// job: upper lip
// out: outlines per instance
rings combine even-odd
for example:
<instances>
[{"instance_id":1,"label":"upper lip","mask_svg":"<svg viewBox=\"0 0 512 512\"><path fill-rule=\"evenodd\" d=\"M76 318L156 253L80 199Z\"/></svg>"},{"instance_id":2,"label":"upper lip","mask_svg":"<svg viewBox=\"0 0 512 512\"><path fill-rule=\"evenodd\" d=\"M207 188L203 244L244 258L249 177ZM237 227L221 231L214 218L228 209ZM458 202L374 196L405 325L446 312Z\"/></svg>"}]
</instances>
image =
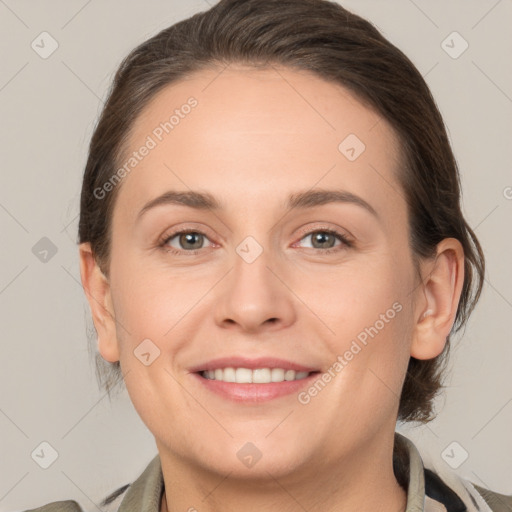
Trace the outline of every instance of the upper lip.
<instances>
[{"instance_id":1,"label":"upper lip","mask_svg":"<svg viewBox=\"0 0 512 512\"><path fill-rule=\"evenodd\" d=\"M261 368L281 368L285 370L291 370L307 372L319 371L317 368L308 367L291 361L272 357L261 357L253 359L245 357L224 357L211 360L190 368L189 371L194 372L198 372L208 370L222 369L227 367L238 368L256 369Z\"/></svg>"}]
</instances>

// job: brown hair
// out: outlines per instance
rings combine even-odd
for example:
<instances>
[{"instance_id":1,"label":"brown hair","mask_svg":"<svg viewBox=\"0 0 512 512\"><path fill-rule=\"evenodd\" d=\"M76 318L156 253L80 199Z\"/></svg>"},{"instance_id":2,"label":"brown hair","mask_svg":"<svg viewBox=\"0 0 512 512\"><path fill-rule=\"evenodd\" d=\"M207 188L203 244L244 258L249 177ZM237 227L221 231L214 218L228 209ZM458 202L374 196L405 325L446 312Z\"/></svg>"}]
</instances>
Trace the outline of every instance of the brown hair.
<instances>
[{"instance_id":1,"label":"brown hair","mask_svg":"<svg viewBox=\"0 0 512 512\"><path fill-rule=\"evenodd\" d=\"M133 50L122 62L116 74L106 103L91 140L81 195L79 229L79 242L90 242L97 262L107 277L109 268L110 221L120 185L100 199L96 193L115 173L134 120L155 94L168 85L204 68L221 68L233 63L264 67L275 64L313 72L319 77L346 87L365 105L382 115L395 130L401 145L402 165L398 176L408 208L411 249L417 265L420 259L434 256L437 243L450 236L461 241L465 255L465 276L452 333L457 332L466 322L480 296L485 270L484 256L477 238L463 217L460 206L461 189L458 168L450 146L443 120L426 83L411 61L369 22L329 0L222 0L210 9L166 28ZM445 349L438 357L428 360L410 359L400 399L398 420L427 422L433 419L433 399L441 388L449 347L449 335ZM122 379L119 362L107 363L96 353L98 382L109 392Z\"/></svg>"}]
</instances>

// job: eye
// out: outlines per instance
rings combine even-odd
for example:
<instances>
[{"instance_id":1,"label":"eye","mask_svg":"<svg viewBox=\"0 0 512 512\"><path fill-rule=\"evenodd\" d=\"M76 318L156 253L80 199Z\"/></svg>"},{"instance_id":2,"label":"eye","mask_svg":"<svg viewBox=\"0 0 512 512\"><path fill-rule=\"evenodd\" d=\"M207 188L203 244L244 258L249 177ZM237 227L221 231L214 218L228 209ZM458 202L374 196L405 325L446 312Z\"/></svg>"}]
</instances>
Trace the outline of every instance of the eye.
<instances>
[{"instance_id":1,"label":"eye","mask_svg":"<svg viewBox=\"0 0 512 512\"><path fill-rule=\"evenodd\" d=\"M311 242L310 248L321 250L326 253L337 252L342 250L345 248L349 248L353 246L352 242L343 234L333 229L318 229L309 232L300 239L305 240L309 238ZM341 243L337 246L335 245L337 240Z\"/></svg>"},{"instance_id":2,"label":"eye","mask_svg":"<svg viewBox=\"0 0 512 512\"><path fill-rule=\"evenodd\" d=\"M165 250L174 254L181 254L185 253L192 254L197 254L200 250L204 248L203 245L205 240L209 240L205 234L197 230L185 229L165 235L159 245Z\"/></svg>"},{"instance_id":3,"label":"eye","mask_svg":"<svg viewBox=\"0 0 512 512\"><path fill-rule=\"evenodd\" d=\"M198 254L204 247L205 241L209 239L203 232L191 229L182 229L164 235L159 243L160 247L167 252L179 255L185 254L190 255ZM343 249L352 247L353 243L344 234L333 229L326 229L322 228L307 232L300 240L311 239L310 248L315 249L327 254L342 251ZM341 242L336 246L336 241Z\"/></svg>"}]
</instances>

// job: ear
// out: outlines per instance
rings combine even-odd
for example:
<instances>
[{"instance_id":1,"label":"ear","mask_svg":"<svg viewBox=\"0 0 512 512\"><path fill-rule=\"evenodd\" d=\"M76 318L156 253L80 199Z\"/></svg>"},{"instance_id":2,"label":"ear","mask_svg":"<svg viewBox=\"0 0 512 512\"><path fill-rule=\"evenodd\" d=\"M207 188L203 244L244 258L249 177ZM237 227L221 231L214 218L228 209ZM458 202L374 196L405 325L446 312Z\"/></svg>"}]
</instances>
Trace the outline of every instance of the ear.
<instances>
[{"instance_id":1,"label":"ear","mask_svg":"<svg viewBox=\"0 0 512 512\"><path fill-rule=\"evenodd\" d=\"M437 254L434 260L425 265L423 281L419 293L424 295L424 300L418 300L416 310L416 320L411 347L411 356L421 360L432 359L442 353L448 336L454 323L464 280L464 252L461 244L456 238L446 238L437 245Z\"/></svg>"},{"instance_id":2,"label":"ear","mask_svg":"<svg viewBox=\"0 0 512 512\"><path fill-rule=\"evenodd\" d=\"M89 242L79 244L80 269L82 285L87 297L91 311L95 328L98 335L98 349L101 355L106 361L115 362L119 360L119 349L116 334L116 328L114 312L111 296L110 285L107 278L105 277L95 259Z\"/></svg>"}]
</instances>

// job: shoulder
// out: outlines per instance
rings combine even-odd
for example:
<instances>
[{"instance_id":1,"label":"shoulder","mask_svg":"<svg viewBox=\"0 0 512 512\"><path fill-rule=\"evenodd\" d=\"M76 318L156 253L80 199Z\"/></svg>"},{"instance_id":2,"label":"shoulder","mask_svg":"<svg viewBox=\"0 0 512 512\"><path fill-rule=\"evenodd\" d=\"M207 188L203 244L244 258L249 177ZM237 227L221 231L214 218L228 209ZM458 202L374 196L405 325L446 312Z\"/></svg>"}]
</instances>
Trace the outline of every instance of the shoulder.
<instances>
[{"instance_id":1,"label":"shoulder","mask_svg":"<svg viewBox=\"0 0 512 512\"><path fill-rule=\"evenodd\" d=\"M22 512L85 512L75 500L65 500L63 501L58 501L46 504L40 507L26 510ZM112 493L100 502L101 509L97 508L103 512L117 512L120 503L126 490L130 487L130 484L126 484Z\"/></svg>"},{"instance_id":2,"label":"shoulder","mask_svg":"<svg viewBox=\"0 0 512 512\"><path fill-rule=\"evenodd\" d=\"M94 509L103 512L130 512L133 510L142 510L147 502L159 502L164 487L160 459L158 454L152 458L152 459L146 467L143 472L134 482L126 484L114 491L101 501ZM66 500L49 503L41 507L23 511L24 512L86 512L75 500Z\"/></svg>"},{"instance_id":3,"label":"shoulder","mask_svg":"<svg viewBox=\"0 0 512 512\"><path fill-rule=\"evenodd\" d=\"M459 512L471 511L494 512L512 512L512 495L501 494L492 490L482 487L452 471L441 471L437 472L427 468L424 468L426 496L439 501L445 505L446 510Z\"/></svg>"},{"instance_id":4,"label":"shoulder","mask_svg":"<svg viewBox=\"0 0 512 512\"><path fill-rule=\"evenodd\" d=\"M24 512L83 512L82 508L79 505L76 501L72 500L68 500L64 501L60 501L49 503L43 506L33 509L27 510Z\"/></svg>"},{"instance_id":5,"label":"shoulder","mask_svg":"<svg viewBox=\"0 0 512 512\"><path fill-rule=\"evenodd\" d=\"M508 512L512 511L512 495L505 495L482 487L472 483L473 486L482 497L493 512Z\"/></svg>"},{"instance_id":6,"label":"shoulder","mask_svg":"<svg viewBox=\"0 0 512 512\"><path fill-rule=\"evenodd\" d=\"M411 479L418 471L424 477L416 480L416 490L425 495L425 511L472 512L512 512L512 495L503 494L478 485L459 474L431 451L423 449L421 453L411 440L402 436L397 436L399 441L403 441L408 452L409 474ZM400 450L396 450L397 458L400 454Z\"/></svg>"},{"instance_id":7,"label":"shoulder","mask_svg":"<svg viewBox=\"0 0 512 512\"><path fill-rule=\"evenodd\" d=\"M58 501L46 504L40 507L26 510L22 512L85 512L75 500L66 500L64 501ZM126 484L112 493L100 502L101 512L117 512L120 503L126 490L130 487L130 484Z\"/></svg>"},{"instance_id":8,"label":"shoulder","mask_svg":"<svg viewBox=\"0 0 512 512\"><path fill-rule=\"evenodd\" d=\"M512 496L504 495L477 485L472 482L453 473L449 476L445 473L442 478L436 473L430 469L424 468L425 484L425 491L426 499L434 500L435 503L439 503L446 507L442 510L457 512L478 511L489 512L512 512ZM431 510L427 508L424 510Z\"/></svg>"}]
</instances>

